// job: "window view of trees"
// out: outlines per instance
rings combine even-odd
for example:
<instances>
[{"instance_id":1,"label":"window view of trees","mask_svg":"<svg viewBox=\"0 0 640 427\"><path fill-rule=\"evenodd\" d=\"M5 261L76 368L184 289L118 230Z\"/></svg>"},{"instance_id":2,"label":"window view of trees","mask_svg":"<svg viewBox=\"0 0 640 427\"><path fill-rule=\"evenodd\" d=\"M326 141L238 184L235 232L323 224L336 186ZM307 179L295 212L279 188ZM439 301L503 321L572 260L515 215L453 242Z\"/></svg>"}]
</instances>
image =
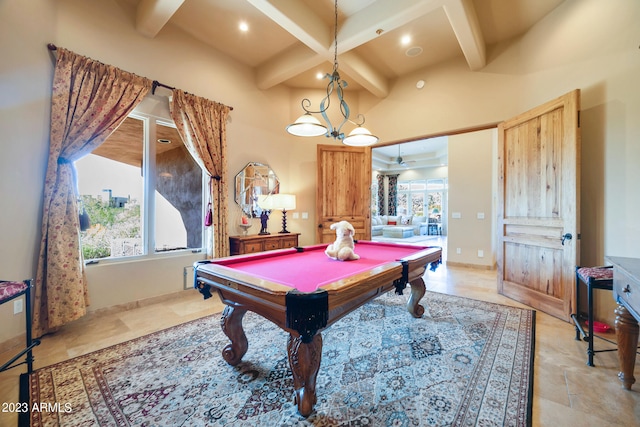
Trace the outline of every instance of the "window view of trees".
<instances>
[{"instance_id":1,"label":"window view of trees","mask_svg":"<svg viewBox=\"0 0 640 427\"><path fill-rule=\"evenodd\" d=\"M398 202L397 209L398 214L421 216L436 216L440 217L443 211L443 196L446 189L446 184L444 179L431 179L427 180L405 181L398 182L398 194L397 198Z\"/></svg>"},{"instance_id":2,"label":"window view of trees","mask_svg":"<svg viewBox=\"0 0 640 427\"><path fill-rule=\"evenodd\" d=\"M82 233L82 251L85 259L93 259L115 256L142 255L142 238L140 224L141 207L137 200L131 200L122 207L117 206L109 201L105 202L100 198L90 195L81 196L82 205L89 216L91 226Z\"/></svg>"},{"instance_id":3,"label":"window view of trees","mask_svg":"<svg viewBox=\"0 0 640 427\"><path fill-rule=\"evenodd\" d=\"M440 222L443 214L445 195L447 188L446 178L438 179L426 179L410 181L399 181L397 184L397 215L428 216L432 222ZM371 188L371 209L372 215L378 215L378 188L377 181L373 180Z\"/></svg>"},{"instance_id":4,"label":"window view of trees","mask_svg":"<svg viewBox=\"0 0 640 427\"><path fill-rule=\"evenodd\" d=\"M371 215L378 215L382 214L378 212L378 206L379 202L378 195L378 186L377 181L374 180L374 181L371 186Z\"/></svg>"},{"instance_id":5,"label":"window view of trees","mask_svg":"<svg viewBox=\"0 0 640 427\"><path fill-rule=\"evenodd\" d=\"M89 217L90 227L81 233L81 243L84 259L94 259L135 256L186 249L201 249L203 241L203 172L188 152L175 128L168 122L139 114L127 118L119 128L101 145L90 154L75 162L76 167L81 210L85 210Z\"/></svg>"}]
</instances>

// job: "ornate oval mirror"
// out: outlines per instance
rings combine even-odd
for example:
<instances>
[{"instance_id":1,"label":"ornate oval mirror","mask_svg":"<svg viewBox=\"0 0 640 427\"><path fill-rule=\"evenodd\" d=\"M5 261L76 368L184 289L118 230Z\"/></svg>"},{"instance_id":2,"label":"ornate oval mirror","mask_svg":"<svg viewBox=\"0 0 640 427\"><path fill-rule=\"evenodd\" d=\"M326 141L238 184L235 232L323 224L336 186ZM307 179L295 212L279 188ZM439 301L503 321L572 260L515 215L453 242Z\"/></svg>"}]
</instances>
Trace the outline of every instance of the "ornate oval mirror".
<instances>
[{"instance_id":1,"label":"ornate oval mirror","mask_svg":"<svg viewBox=\"0 0 640 427\"><path fill-rule=\"evenodd\" d=\"M275 194L279 193L279 180L273 171L268 165L254 162L250 162L235 176L235 201L241 208L244 214L250 217L260 217L261 211L257 203L259 195Z\"/></svg>"}]
</instances>

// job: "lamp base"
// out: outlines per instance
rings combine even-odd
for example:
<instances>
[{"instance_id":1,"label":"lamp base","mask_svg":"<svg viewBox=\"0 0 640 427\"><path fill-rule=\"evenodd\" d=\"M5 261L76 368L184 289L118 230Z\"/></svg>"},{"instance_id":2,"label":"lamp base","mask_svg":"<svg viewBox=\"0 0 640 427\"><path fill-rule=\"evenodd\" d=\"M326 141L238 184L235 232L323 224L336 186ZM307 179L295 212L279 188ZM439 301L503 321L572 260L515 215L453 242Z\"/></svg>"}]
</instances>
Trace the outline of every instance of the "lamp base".
<instances>
[{"instance_id":1,"label":"lamp base","mask_svg":"<svg viewBox=\"0 0 640 427\"><path fill-rule=\"evenodd\" d=\"M286 229L286 213L287 211L283 209L282 222L282 230L278 233L281 234L287 234L291 233Z\"/></svg>"}]
</instances>

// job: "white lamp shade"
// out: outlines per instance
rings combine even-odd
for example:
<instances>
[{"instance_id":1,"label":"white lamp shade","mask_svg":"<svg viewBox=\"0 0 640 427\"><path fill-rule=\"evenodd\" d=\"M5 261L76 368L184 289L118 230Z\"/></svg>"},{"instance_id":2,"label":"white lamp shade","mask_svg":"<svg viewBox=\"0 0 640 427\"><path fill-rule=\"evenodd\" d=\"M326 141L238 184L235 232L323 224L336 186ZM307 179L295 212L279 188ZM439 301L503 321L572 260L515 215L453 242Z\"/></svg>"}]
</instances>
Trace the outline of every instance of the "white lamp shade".
<instances>
[{"instance_id":1,"label":"white lamp shade","mask_svg":"<svg viewBox=\"0 0 640 427\"><path fill-rule=\"evenodd\" d=\"M258 195L258 206L265 210L294 210L296 207L296 199L295 195L291 194L285 194L277 193L279 194L263 195Z\"/></svg>"},{"instance_id":2,"label":"white lamp shade","mask_svg":"<svg viewBox=\"0 0 640 427\"><path fill-rule=\"evenodd\" d=\"M344 138L343 143L349 146L369 146L374 144L378 141L378 137L372 135L370 131L362 126L358 126L351 131L348 136Z\"/></svg>"},{"instance_id":3,"label":"white lamp shade","mask_svg":"<svg viewBox=\"0 0 640 427\"><path fill-rule=\"evenodd\" d=\"M301 116L292 124L286 127L287 132L296 136L319 136L327 134L327 128L321 124L319 120L314 117L309 113L305 113L305 114Z\"/></svg>"},{"instance_id":4,"label":"white lamp shade","mask_svg":"<svg viewBox=\"0 0 640 427\"><path fill-rule=\"evenodd\" d=\"M277 194L277 199L276 203L280 206L277 208L284 210L292 210L296 209L296 196L292 194Z\"/></svg>"}]
</instances>

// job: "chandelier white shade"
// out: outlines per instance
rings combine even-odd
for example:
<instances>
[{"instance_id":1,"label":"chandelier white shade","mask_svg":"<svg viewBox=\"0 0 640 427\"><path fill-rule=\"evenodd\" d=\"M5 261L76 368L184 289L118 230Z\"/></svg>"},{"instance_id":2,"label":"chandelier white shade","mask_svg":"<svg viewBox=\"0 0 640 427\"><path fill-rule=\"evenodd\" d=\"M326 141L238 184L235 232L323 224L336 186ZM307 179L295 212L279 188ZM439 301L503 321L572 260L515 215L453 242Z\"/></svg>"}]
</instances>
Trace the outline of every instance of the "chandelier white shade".
<instances>
[{"instance_id":1,"label":"chandelier white shade","mask_svg":"<svg viewBox=\"0 0 640 427\"><path fill-rule=\"evenodd\" d=\"M319 136L327 134L327 130L326 126L322 125L320 121L308 112L298 118L294 123L287 126L286 130L291 134L298 136Z\"/></svg>"},{"instance_id":2,"label":"chandelier white shade","mask_svg":"<svg viewBox=\"0 0 640 427\"><path fill-rule=\"evenodd\" d=\"M379 139L362 126L365 121L363 114L357 114L357 121L351 121L349 108L343 96L343 89L347 87L347 82L341 79L338 71L337 50L338 5L336 0L335 1L334 53L334 63L333 72L323 77L329 79L326 91L326 96L321 100L319 110L315 111L311 110L311 102L308 98L304 98L301 104L305 113L294 122L286 127L287 132L293 135L307 137L324 135L342 141L345 145L358 146L368 146L376 143ZM326 113L330 105L331 97L334 91L338 99L340 112L343 118L339 126L333 126ZM348 122L353 124L357 127L346 137L341 127ZM311 114L320 114L326 124L322 123Z\"/></svg>"},{"instance_id":3,"label":"chandelier white shade","mask_svg":"<svg viewBox=\"0 0 640 427\"><path fill-rule=\"evenodd\" d=\"M375 144L378 140L377 136L372 135L370 131L362 126L358 126L351 131L347 137L343 139L343 144L350 146L369 146Z\"/></svg>"}]
</instances>

